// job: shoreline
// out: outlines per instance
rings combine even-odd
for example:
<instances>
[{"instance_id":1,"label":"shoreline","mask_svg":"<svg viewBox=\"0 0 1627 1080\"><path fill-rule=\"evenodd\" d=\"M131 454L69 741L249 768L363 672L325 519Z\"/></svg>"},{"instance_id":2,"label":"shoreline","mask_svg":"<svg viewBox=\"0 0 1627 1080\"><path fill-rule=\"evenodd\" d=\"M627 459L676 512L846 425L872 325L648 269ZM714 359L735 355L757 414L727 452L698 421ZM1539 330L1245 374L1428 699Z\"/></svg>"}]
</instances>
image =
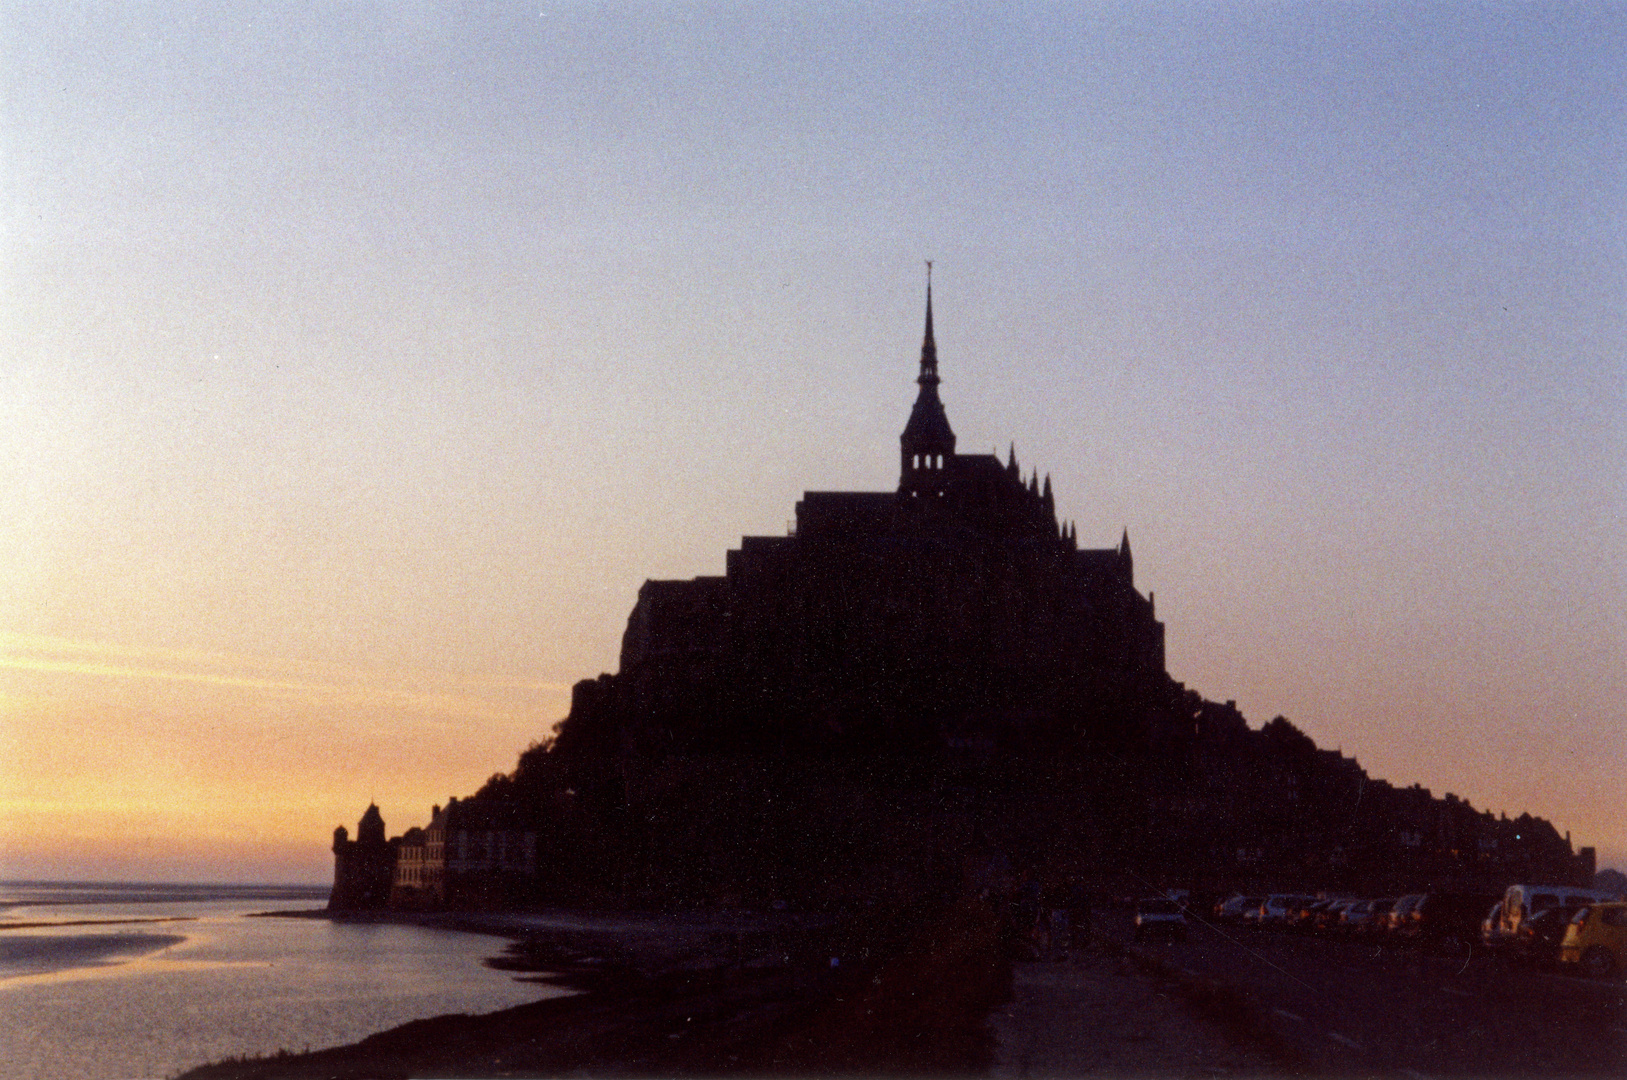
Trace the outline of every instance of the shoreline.
<instances>
[{"instance_id":1,"label":"shoreline","mask_svg":"<svg viewBox=\"0 0 1627 1080\"><path fill-rule=\"evenodd\" d=\"M508 955L490 958L487 965L507 971L556 972L558 965L615 963L640 969L647 975L680 969L740 962L753 952L787 952L795 942L835 929L841 921L837 916L798 912L600 912L571 909L550 909L528 912L391 911L332 912L323 908L249 913L247 917L322 920L344 924L402 925L495 937L509 941Z\"/></svg>"},{"instance_id":2,"label":"shoreline","mask_svg":"<svg viewBox=\"0 0 1627 1080\"><path fill-rule=\"evenodd\" d=\"M199 921L199 916L160 916L158 917L139 917L115 919L56 920L23 922L0 922L0 931L44 928L166 923Z\"/></svg>"},{"instance_id":3,"label":"shoreline","mask_svg":"<svg viewBox=\"0 0 1627 1080\"><path fill-rule=\"evenodd\" d=\"M1002 957L992 914L980 904L964 903L946 910L873 911L811 925L807 916L606 916L585 914L385 913L382 919L511 937L506 954L486 961L494 968L576 992L478 1016L446 1015L410 1022L351 1044L314 1052L215 1062L187 1071L176 1080L302 1080L339 1075L376 1077L445 1076L765 1075L842 1072L971 1074L986 1070L994 1049L984 1018L1009 989L1010 966Z\"/></svg>"},{"instance_id":4,"label":"shoreline","mask_svg":"<svg viewBox=\"0 0 1627 1080\"><path fill-rule=\"evenodd\" d=\"M841 920L834 916L796 912L711 911L668 913L552 909L529 912L390 911L332 912L323 908L255 913L249 917L325 920L337 923L399 925L481 935L506 940L505 948L481 961L485 967L511 974L516 981L541 984L578 992L622 992L668 979L744 967L773 968L795 963L831 965L831 953L842 952Z\"/></svg>"}]
</instances>

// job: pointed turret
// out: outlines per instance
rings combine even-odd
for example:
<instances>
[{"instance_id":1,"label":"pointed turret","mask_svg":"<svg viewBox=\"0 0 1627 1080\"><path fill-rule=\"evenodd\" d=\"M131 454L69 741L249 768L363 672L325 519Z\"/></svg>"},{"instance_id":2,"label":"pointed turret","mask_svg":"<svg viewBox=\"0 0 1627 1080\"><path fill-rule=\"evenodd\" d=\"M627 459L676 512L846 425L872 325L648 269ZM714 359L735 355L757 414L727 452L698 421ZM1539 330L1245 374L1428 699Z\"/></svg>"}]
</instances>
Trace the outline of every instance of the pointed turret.
<instances>
[{"instance_id":1,"label":"pointed turret","mask_svg":"<svg viewBox=\"0 0 1627 1080\"><path fill-rule=\"evenodd\" d=\"M359 822L357 833L357 842L366 845L379 845L385 842L385 826L379 809L375 803L370 803Z\"/></svg>"},{"instance_id":2,"label":"pointed turret","mask_svg":"<svg viewBox=\"0 0 1627 1080\"><path fill-rule=\"evenodd\" d=\"M1123 532L1119 549L1119 560L1127 581L1133 584L1133 562L1127 528L1125 527Z\"/></svg>"},{"instance_id":3,"label":"pointed turret","mask_svg":"<svg viewBox=\"0 0 1627 1080\"><path fill-rule=\"evenodd\" d=\"M1014 441L1010 445L1007 467L1008 475L1014 480L1020 480L1020 470L1015 452Z\"/></svg>"},{"instance_id":4,"label":"pointed turret","mask_svg":"<svg viewBox=\"0 0 1627 1080\"><path fill-rule=\"evenodd\" d=\"M938 395L939 382L931 300L931 263L927 262L928 272L925 325L917 383L920 389L905 429L901 435L901 491L941 490L943 471L954 455L955 438Z\"/></svg>"}]
</instances>

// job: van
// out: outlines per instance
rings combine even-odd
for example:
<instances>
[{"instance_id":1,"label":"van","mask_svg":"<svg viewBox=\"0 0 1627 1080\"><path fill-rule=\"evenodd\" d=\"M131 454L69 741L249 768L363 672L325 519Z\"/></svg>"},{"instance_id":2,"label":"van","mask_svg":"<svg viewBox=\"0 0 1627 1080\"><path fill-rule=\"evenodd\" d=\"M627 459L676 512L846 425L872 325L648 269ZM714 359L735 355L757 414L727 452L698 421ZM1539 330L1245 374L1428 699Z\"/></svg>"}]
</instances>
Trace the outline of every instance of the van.
<instances>
[{"instance_id":1,"label":"van","mask_svg":"<svg viewBox=\"0 0 1627 1080\"><path fill-rule=\"evenodd\" d=\"M1578 964L1586 974L1599 978L1611 977L1623 970L1623 961L1627 956L1627 903L1599 903L1579 910L1572 919L1561 945L1559 959L1562 964Z\"/></svg>"},{"instance_id":2,"label":"van","mask_svg":"<svg viewBox=\"0 0 1627 1080\"><path fill-rule=\"evenodd\" d=\"M1522 924L1540 912L1558 906L1578 907L1589 904L1620 899L1617 893L1557 885L1514 884L1506 887L1497 935L1511 940L1518 937Z\"/></svg>"}]
</instances>

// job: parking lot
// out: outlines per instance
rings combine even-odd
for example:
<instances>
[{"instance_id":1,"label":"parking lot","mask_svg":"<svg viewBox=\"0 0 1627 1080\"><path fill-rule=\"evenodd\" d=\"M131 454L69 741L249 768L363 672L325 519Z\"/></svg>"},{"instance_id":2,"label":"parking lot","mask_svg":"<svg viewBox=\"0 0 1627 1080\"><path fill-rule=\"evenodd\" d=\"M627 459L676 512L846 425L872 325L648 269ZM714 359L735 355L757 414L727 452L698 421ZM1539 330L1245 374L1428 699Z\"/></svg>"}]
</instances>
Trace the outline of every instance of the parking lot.
<instances>
[{"instance_id":1,"label":"parking lot","mask_svg":"<svg viewBox=\"0 0 1627 1080\"><path fill-rule=\"evenodd\" d=\"M1493 955L1471 945L1403 945L1383 940L1345 940L1275 929L1220 925L1202 913L1190 912L1187 939L1134 943L1133 909L1111 908L1097 912L1096 930L1182 979L1219 985L1245 1001L1255 1021L1295 1048L1317 1071L1413 1076L1627 1074L1627 989L1620 979L1590 979Z\"/></svg>"}]
</instances>

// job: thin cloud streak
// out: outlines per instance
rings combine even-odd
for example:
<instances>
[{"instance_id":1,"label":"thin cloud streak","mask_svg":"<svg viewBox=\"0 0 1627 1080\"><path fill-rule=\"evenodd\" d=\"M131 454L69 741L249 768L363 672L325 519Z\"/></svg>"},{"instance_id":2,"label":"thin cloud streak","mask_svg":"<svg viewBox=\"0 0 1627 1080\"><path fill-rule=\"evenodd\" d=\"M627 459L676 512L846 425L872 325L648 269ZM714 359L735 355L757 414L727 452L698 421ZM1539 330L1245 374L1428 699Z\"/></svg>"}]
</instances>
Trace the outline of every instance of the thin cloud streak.
<instances>
[{"instance_id":1,"label":"thin cloud streak","mask_svg":"<svg viewBox=\"0 0 1627 1080\"><path fill-rule=\"evenodd\" d=\"M124 680L142 680L223 687L262 692L280 697L327 698L339 703L392 706L459 719L514 719L516 710L499 705L486 696L519 693L558 693L569 689L565 684L538 680L494 679L426 672L367 672L297 661L188 650L152 648L0 632L0 669ZM379 685L380 681L440 684L444 689L427 691L406 689L398 685ZM330 676L324 681L276 677L277 669ZM264 671L267 675L204 670L210 666ZM151 662L170 661L160 667Z\"/></svg>"}]
</instances>

